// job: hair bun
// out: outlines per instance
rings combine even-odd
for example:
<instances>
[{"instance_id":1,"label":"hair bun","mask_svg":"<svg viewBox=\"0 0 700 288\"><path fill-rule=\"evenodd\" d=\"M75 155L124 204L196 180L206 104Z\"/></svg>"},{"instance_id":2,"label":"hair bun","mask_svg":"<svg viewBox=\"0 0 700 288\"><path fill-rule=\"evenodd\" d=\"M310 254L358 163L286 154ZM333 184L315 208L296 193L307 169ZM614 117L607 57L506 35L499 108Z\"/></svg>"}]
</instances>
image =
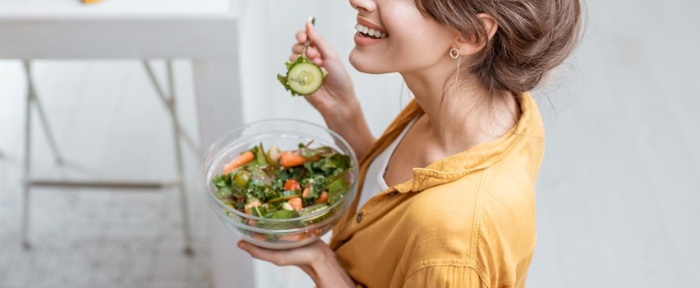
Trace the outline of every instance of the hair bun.
<instances>
[{"instance_id":1,"label":"hair bun","mask_svg":"<svg viewBox=\"0 0 700 288\"><path fill-rule=\"evenodd\" d=\"M525 1L457 0L417 0L418 9L440 22L459 31L466 36L477 36L478 41L488 41L484 48L471 59L468 70L489 90L503 89L516 93L526 92L536 87L548 72L562 63L570 54L578 41L581 24L581 3L577 0L563 0L545 1L541 0ZM491 15L500 26L489 42L485 30L478 18L482 12Z\"/></svg>"}]
</instances>

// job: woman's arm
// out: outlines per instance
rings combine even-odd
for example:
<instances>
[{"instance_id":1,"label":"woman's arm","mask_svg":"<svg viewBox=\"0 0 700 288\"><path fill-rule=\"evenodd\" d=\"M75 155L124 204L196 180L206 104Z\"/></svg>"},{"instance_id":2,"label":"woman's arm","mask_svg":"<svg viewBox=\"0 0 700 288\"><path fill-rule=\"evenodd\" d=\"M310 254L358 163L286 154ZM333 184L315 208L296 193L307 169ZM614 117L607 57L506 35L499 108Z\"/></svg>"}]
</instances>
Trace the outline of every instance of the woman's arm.
<instances>
[{"instance_id":1,"label":"woman's arm","mask_svg":"<svg viewBox=\"0 0 700 288\"><path fill-rule=\"evenodd\" d=\"M333 251L322 240L318 240L308 245L297 248L285 250L274 250L258 247L244 241L238 242L238 247L245 251L255 258L272 263L279 266L284 266L293 265L299 267L310 276L319 288L330 287L356 287L355 283L339 264Z\"/></svg>"},{"instance_id":2,"label":"woman's arm","mask_svg":"<svg viewBox=\"0 0 700 288\"><path fill-rule=\"evenodd\" d=\"M328 73L320 89L313 94L305 97L310 104L321 113L328 127L346 139L355 152L356 156L361 159L376 140L371 134L360 105L355 93L352 81L347 71L343 66L342 62L338 56L327 43L310 22L307 22L305 29L296 33L297 43L293 45L290 60L294 60L304 51L306 41L310 40L310 45L306 52L307 57L315 63L323 67Z\"/></svg>"}]
</instances>

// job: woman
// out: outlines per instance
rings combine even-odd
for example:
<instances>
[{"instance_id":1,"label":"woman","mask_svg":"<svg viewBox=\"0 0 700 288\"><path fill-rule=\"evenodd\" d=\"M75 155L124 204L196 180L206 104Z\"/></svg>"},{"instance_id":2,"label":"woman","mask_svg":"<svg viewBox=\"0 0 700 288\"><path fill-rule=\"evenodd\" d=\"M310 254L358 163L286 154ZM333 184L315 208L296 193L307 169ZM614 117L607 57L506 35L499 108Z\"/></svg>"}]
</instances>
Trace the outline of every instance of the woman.
<instances>
[{"instance_id":1,"label":"woman","mask_svg":"<svg viewBox=\"0 0 700 288\"><path fill-rule=\"evenodd\" d=\"M362 72L375 74L399 72L415 98L393 122L379 139L373 138L364 119L350 79L339 58L309 22L297 35L292 58L301 53L308 38L313 44L306 55L330 72L321 89L306 99L321 113L329 128L344 136L361 160L359 192L354 204L336 227L330 244L319 241L304 247L283 251L266 250L241 241L238 246L256 258L277 264L299 266L321 287L524 287L536 240L534 188L543 153L544 134L539 112L529 93L549 71L561 63L570 53L578 37L581 5L577 0L529 1L500 0L350 0L350 4L358 12L354 47L349 57L352 66Z\"/></svg>"}]
</instances>

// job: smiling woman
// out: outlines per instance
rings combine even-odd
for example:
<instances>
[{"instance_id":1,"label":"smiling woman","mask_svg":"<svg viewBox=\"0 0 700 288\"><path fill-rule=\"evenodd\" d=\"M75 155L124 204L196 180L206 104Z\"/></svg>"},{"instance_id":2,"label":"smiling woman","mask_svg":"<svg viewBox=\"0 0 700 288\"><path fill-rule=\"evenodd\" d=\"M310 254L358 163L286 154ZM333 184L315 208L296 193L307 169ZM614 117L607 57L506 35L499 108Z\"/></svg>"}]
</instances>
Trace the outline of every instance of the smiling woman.
<instances>
[{"instance_id":1,"label":"smiling woman","mask_svg":"<svg viewBox=\"0 0 700 288\"><path fill-rule=\"evenodd\" d=\"M355 69L368 74L399 73L415 98L377 140L371 134L350 78L339 57L310 22L297 34L290 61L303 54L330 73L319 90L305 98L322 116L329 128L344 137L361 160L358 197L334 229L333 238L328 245L319 241L297 249L273 251L240 242L239 246L254 257L280 265L295 265L303 270L321 287L523 287L534 251L536 234L534 190L543 154L544 132L537 105L528 91L536 87L542 78L568 56L577 40L580 23L580 3L576 0L537 1L443 0L350 0L357 14L353 47L348 59Z\"/></svg>"}]
</instances>

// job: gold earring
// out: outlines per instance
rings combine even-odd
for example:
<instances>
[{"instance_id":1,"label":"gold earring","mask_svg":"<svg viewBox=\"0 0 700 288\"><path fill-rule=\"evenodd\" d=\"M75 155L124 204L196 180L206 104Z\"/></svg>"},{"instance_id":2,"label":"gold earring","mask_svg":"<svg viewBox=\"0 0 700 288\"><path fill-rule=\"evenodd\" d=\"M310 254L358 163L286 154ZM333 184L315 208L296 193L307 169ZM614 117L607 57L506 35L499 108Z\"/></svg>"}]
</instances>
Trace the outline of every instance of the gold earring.
<instances>
[{"instance_id":1,"label":"gold earring","mask_svg":"<svg viewBox=\"0 0 700 288\"><path fill-rule=\"evenodd\" d=\"M459 71L460 67L461 57L459 49L458 49L454 47L449 50L449 56L453 59L457 59L457 68L455 74L455 80L453 86L453 92L456 88L456 85L458 81Z\"/></svg>"}]
</instances>

